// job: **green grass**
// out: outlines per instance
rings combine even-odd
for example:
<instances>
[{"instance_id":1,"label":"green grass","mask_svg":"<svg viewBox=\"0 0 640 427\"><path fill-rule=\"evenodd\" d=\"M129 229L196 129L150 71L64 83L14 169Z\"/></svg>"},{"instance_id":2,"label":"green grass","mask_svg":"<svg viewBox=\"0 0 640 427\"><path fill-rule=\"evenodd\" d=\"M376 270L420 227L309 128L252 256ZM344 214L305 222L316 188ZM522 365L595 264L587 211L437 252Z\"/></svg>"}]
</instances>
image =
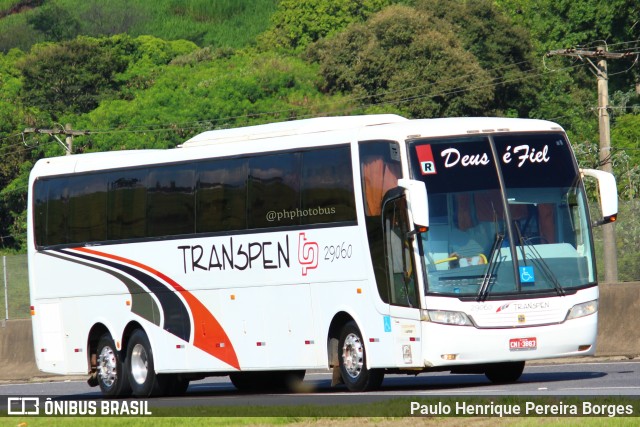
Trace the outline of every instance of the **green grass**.
<instances>
[{"instance_id":1,"label":"green grass","mask_svg":"<svg viewBox=\"0 0 640 427\"><path fill-rule=\"evenodd\" d=\"M151 417L147 418L139 417L90 417L90 425L97 427L141 426L164 427L170 427L187 425L191 427L208 426L262 426L303 425L307 427L349 425L354 426L413 426L418 425L440 427L456 427L461 425L461 420L455 417L445 418L423 417L419 418L399 417L364 417L360 418L314 417ZM629 427L638 425L638 418L578 417L573 418L565 417L514 417L506 418L468 417L462 425L474 425L473 419L484 421L477 425L506 426L518 426L531 427L535 426L590 427ZM83 417L11 417L12 427L24 423L30 427L49 426L86 426L88 419Z\"/></svg>"},{"instance_id":2,"label":"green grass","mask_svg":"<svg viewBox=\"0 0 640 427\"><path fill-rule=\"evenodd\" d=\"M0 0L0 14L1 14L10 9L15 5L21 2L19 1L21 0Z\"/></svg>"},{"instance_id":3,"label":"green grass","mask_svg":"<svg viewBox=\"0 0 640 427\"><path fill-rule=\"evenodd\" d=\"M416 425L439 427L456 427L460 425L467 425L471 426L476 424L474 420L478 421L478 425L490 425L494 427L507 426L521 426L528 427L541 426L584 427L629 427L638 425L638 418L578 417L506 417L502 418L476 417L467 417L463 423L459 418L422 417L418 418L402 417L363 417L359 418L315 417L151 417L147 418L137 417L90 417L90 425L98 427L138 426L169 427L187 425L191 427L208 426L263 426L302 425L306 427L347 425L354 426L379 426L392 427L403 426L412 427ZM29 426L83 426L87 424L87 418L81 417L33 417L29 418L11 417L12 426L19 426L24 423Z\"/></svg>"},{"instance_id":4,"label":"green grass","mask_svg":"<svg viewBox=\"0 0 640 427\"><path fill-rule=\"evenodd\" d=\"M564 399L557 397L506 397L478 398L470 397L444 398L417 396L360 404L284 406L255 406L153 407L153 400L150 409L153 414L136 418L96 416L91 417L91 425L104 426L137 425L172 426L187 422L190 426L211 425L281 425L296 424L308 426L319 425L358 424L382 426L395 425L412 426L416 424L443 427L452 427L460 425L472 425L474 419L484 419L483 425L514 425L531 426L540 424L554 426L636 426L640 412L640 400L629 397L568 397ZM438 401L452 409L463 402L466 406L485 406L520 407L523 415L511 417L494 415L457 416L454 408L451 416L411 416L410 410L411 402L416 400L424 404L435 405ZM613 408L632 408L633 416L628 415L587 417L583 415L581 409L577 409L577 415L537 415L533 412L525 413L527 404L532 403L541 407L565 405L581 408L584 400L595 406L603 405ZM14 418L18 426L20 421L28 421L29 426L50 425L72 425L86 423L86 418L41 417L29 418L22 420ZM623 413L627 409L618 409ZM187 417L178 416L187 413Z\"/></svg>"},{"instance_id":5,"label":"green grass","mask_svg":"<svg viewBox=\"0 0 640 427\"><path fill-rule=\"evenodd\" d=\"M185 39L190 40L201 46L240 48L252 43L257 35L266 30L270 23L270 17L276 9L277 0L156 0L152 2L147 0L111 0L107 2L102 0L51 0L47 3L54 4L69 12L77 21L78 34L93 36L101 36L117 34L125 32L133 36L146 34L169 40ZM11 47L18 47L26 51L33 43L42 41L42 35L30 28L26 22L26 17L36 13L36 9L19 14L8 16L0 20L0 50L6 51ZM14 2L7 0L0 0L1 4L9 6Z\"/></svg>"}]
</instances>

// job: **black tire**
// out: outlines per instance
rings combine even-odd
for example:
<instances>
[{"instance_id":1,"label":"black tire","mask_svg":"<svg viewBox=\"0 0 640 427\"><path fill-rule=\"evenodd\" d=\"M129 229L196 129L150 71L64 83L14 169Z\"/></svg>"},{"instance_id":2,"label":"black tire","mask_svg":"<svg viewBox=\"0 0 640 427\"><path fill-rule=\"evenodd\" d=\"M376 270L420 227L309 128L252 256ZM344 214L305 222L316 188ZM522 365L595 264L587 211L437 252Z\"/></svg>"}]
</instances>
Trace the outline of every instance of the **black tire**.
<instances>
[{"instance_id":1,"label":"black tire","mask_svg":"<svg viewBox=\"0 0 640 427\"><path fill-rule=\"evenodd\" d=\"M356 392L369 391L375 390L379 388L384 378L384 371L380 369L368 369L364 342L360 331L355 322L351 321L344 326L341 331L338 348L338 354L339 366L342 379L348 390Z\"/></svg>"},{"instance_id":2,"label":"black tire","mask_svg":"<svg viewBox=\"0 0 640 427\"><path fill-rule=\"evenodd\" d=\"M157 376L158 386L159 384L158 393L167 396L179 396L184 395L187 390L189 386L190 381L186 379L181 375L177 374L164 374Z\"/></svg>"},{"instance_id":3,"label":"black tire","mask_svg":"<svg viewBox=\"0 0 640 427\"><path fill-rule=\"evenodd\" d=\"M256 375L260 373L244 372L238 372L228 375L231 382L238 391L245 392L257 392L262 384L262 378L258 375Z\"/></svg>"},{"instance_id":4,"label":"black tire","mask_svg":"<svg viewBox=\"0 0 640 427\"><path fill-rule=\"evenodd\" d=\"M516 382L521 376L525 366L525 361L519 362L509 362L493 364L488 367L485 371L485 375L492 383L499 384L504 384Z\"/></svg>"},{"instance_id":5,"label":"black tire","mask_svg":"<svg viewBox=\"0 0 640 427\"><path fill-rule=\"evenodd\" d=\"M98 384L104 396L109 397L126 397L131 394L131 390L123 361L121 352L116 349L113 339L110 334L105 334L100 337L96 351L97 369L97 377Z\"/></svg>"},{"instance_id":6,"label":"black tire","mask_svg":"<svg viewBox=\"0 0 640 427\"><path fill-rule=\"evenodd\" d=\"M244 392L253 393L270 391L285 392L294 392L299 390L305 375L305 370L295 370L293 371L280 371L238 372L230 374L229 377L234 386L240 391Z\"/></svg>"},{"instance_id":7,"label":"black tire","mask_svg":"<svg viewBox=\"0 0 640 427\"><path fill-rule=\"evenodd\" d=\"M146 333L140 329L136 329L131 335L127 346L126 369L127 374L133 395L137 397L146 397L160 395L163 390L155 372L152 349Z\"/></svg>"}]
</instances>

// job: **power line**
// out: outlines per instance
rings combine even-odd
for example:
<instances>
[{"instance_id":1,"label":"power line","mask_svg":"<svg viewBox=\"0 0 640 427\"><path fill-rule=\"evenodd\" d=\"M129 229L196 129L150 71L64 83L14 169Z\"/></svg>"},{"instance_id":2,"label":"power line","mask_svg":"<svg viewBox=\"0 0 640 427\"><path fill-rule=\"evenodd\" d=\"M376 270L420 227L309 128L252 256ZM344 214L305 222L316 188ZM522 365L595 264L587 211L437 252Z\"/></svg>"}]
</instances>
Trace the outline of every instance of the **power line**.
<instances>
[{"instance_id":1,"label":"power line","mask_svg":"<svg viewBox=\"0 0 640 427\"><path fill-rule=\"evenodd\" d=\"M74 135L102 134L115 133L175 132L177 128L184 130L200 128L204 125L212 125L219 122L234 120L241 118L265 116L296 112L304 109L307 107L298 107L243 115L226 117L181 123L168 123L141 125L142 129L131 128L84 131L72 131L68 133L60 129L47 129L27 128L26 132L49 134L53 136L62 133ZM379 102L373 102L364 105L393 105L400 104L423 98L450 95L466 91L471 91L486 87L493 87L531 78L538 78L550 72L556 72L571 69L581 65L576 65L532 74L517 79L507 80L500 77L493 78L493 83L468 87L461 86L446 92L424 94ZM415 91L436 84L436 82L398 90L380 92L357 97L350 97L334 102L328 102L324 105L336 105L388 96L394 94L409 91ZM486 70L488 72L495 72L503 69L516 67L528 62L523 61L518 63L510 64ZM471 73L461 76L456 76L449 79L437 81L437 83L444 83L471 77L478 73ZM539 68L532 68L521 72L528 73L540 70ZM58 140L61 145L67 150L67 145ZM19 133L6 138L21 136ZM309 114L298 117L314 116Z\"/></svg>"},{"instance_id":2,"label":"power line","mask_svg":"<svg viewBox=\"0 0 640 427\"><path fill-rule=\"evenodd\" d=\"M49 129L29 128L25 128L23 132L25 134L35 133L38 134L47 134L54 137L59 144L65 149L67 155L71 155L73 152L73 137L81 135L89 135L91 132L87 130L78 131L72 129L70 124L66 124L64 128L60 129ZM66 138L64 143L56 136L62 134L64 134Z\"/></svg>"}]
</instances>

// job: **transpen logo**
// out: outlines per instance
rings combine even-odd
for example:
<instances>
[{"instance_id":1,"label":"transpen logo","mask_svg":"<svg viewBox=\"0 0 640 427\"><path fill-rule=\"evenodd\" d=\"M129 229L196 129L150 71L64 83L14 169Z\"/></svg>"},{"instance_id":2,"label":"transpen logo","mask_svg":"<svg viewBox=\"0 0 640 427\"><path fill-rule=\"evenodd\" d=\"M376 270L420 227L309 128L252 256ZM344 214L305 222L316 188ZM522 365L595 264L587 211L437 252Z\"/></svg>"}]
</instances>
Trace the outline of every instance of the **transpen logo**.
<instances>
[{"instance_id":1,"label":"transpen logo","mask_svg":"<svg viewBox=\"0 0 640 427\"><path fill-rule=\"evenodd\" d=\"M299 248L298 252L299 258L299 262L302 266L302 275L305 276L308 274L308 270L317 268L318 262L319 247L317 242L306 241L308 240L305 235L305 233L299 233Z\"/></svg>"},{"instance_id":2,"label":"transpen logo","mask_svg":"<svg viewBox=\"0 0 640 427\"><path fill-rule=\"evenodd\" d=\"M416 152L420 163L421 171L422 175L436 174L437 173L435 165L434 158L432 151L431 145L423 145L419 146L416 146Z\"/></svg>"},{"instance_id":3,"label":"transpen logo","mask_svg":"<svg viewBox=\"0 0 640 427\"><path fill-rule=\"evenodd\" d=\"M510 305L511 304L505 304L501 306L496 310L496 313L498 313L507 309Z\"/></svg>"}]
</instances>

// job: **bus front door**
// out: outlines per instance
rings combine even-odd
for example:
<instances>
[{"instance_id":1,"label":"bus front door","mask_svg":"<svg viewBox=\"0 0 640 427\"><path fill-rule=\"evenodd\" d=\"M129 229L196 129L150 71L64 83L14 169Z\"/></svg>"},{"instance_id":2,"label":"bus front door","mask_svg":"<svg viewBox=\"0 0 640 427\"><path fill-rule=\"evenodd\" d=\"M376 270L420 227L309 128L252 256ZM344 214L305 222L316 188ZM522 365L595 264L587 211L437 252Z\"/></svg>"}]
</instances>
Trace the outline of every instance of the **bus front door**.
<instances>
[{"instance_id":1,"label":"bus front door","mask_svg":"<svg viewBox=\"0 0 640 427\"><path fill-rule=\"evenodd\" d=\"M395 198L387 199L384 204L382 217L384 233L385 263L391 332L394 337L396 367L419 367L423 365L422 361L420 309L420 302L413 251L414 237L409 234L410 229L407 213L407 204L405 196L401 195Z\"/></svg>"}]
</instances>

